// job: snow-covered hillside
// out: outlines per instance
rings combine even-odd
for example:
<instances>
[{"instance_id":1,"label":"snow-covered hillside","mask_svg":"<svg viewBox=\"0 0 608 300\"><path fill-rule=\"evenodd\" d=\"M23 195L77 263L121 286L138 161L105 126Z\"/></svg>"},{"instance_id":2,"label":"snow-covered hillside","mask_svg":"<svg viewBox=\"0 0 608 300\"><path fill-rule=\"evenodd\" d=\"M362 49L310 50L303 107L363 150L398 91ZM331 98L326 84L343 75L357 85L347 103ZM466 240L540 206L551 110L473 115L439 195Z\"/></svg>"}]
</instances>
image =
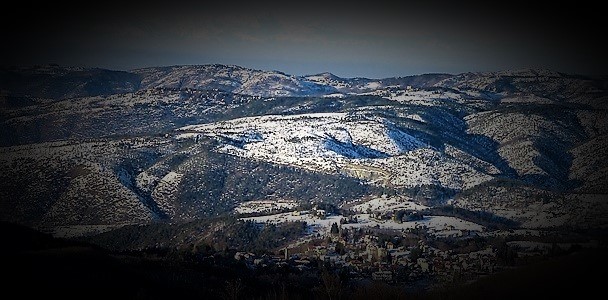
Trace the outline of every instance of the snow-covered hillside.
<instances>
[{"instance_id":1,"label":"snow-covered hillside","mask_svg":"<svg viewBox=\"0 0 608 300\"><path fill-rule=\"evenodd\" d=\"M569 179L584 183L576 189L588 193L608 193L608 162L603 155L597 155L608 152L608 135L602 135L594 138L589 141L570 150L573 157L571 165Z\"/></svg>"},{"instance_id":2,"label":"snow-covered hillside","mask_svg":"<svg viewBox=\"0 0 608 300\"><path fill-rule=\"evenodd\" d=\"M201 89L206 90L215 89L242 94L267 97L282 96L304 96L325 94L334 92L334 88L324 85L320 85L302 78L290 75L277 71L268 71L256 70L235 66L229 66L217 65L185 66L140 69L132 71L142 77L142 88L151 88L190 89Z\"/></svg>"},{"instance_id":3,"label":"snow-covered hillside","mask_svg":"<svg viewBox=\"0 0 608 300\"><path fill-rule=\"evenodd\" d=\"M151 139L134 139L119 141L94 141L82 143L72 142L57 142L5 148L1 148L0 157L0 165L4 171L0 176L2 187L0 194L3 206L2 219L39 225L72 225L85 224L106 225L147 222L158 218L157 211L151 208L146 200L132 188L131 171L123 164L126 160L132 165L143 164L156 151L161 152L168 151L172 147L164 141Z\"/></svg>"},{"instance_id":4,"label":"snow-covered hillside","mask_svg":"<svg viewBox=\"0 0 608 300\"><path fill-rule=\"evenodd\" d=\"M567 151L574 145L578 144L586 138L578 123L578 119L572 114L560 114L558 121L550 110L542 111L535 113L510 109L488 111L472 114L465 117L468 127L467 132L471 134L487 136L497 143L497 152L520 177L527 177L538 181L534 183L549 187L562 187L568 184L567 170L571 162L571 158Z\"/></svg>"},{"instance_id":5,"label":"snow-covered hillside","mask_svg":"<svg viewBox=\"0 0 608 300\"><path fill-rule=\"evenodd\" d=\"M214 137L223 142L217 151L234 155L325 172L346 174L368 182L386 186L412 187L426 185L435 185L457 190L469 188L492 178L490 175L480 173L471 166L427 145L418 139L400 130L397 126L386 119L376 117L370 118L354 113L320 113L285 116L266 116L242 118L229 121L183 127L180 131L198 132L202 135ZM186 133L180 137L192 137L192 133Z\"/></svg>"},{"instance_id":6,"label":"snow-covered hillside","mask_svg":"<svg viewBox=\"0 0 608 300\"><path fill-rule=\"evenodd\" d=\"M359 94L375 90L387 86L382 80L362 78L342 78L327 72L319 74L304 76L304 79L324 86L330 87L343 94Z\"/></svg>"},{"instance_id":7,"label":"snow-covered hillside","mask_svg":"<svg viewBox=\"0 0 608 300\"><path fill-rule=\"evenodd\" d=\"M334 205L390 194L392 198L370 202L370 209L382 211L406 205L393 199L409 199L423 193L421 204L432 206L449 202L464 209L487 211L532 227L550 224L571 224L577 222L566 209L585 211L600 200L585 202L571 193L601 195L607 193L607 165L603 155L607 147L607 85L603 79L536 70L458 74L434 74L380 79L344 78L328 73L304 76L225 65L152 67L125 72L96 69L49 67L0 70L1 76L21 76L20 84L0 83L0 166L5 172L0 175L0 195L4 198L2 220L32 224L107 226L131 222L145 223L155 219L188 220L220 215L235 210L255 214L256 206L277 212L297 204L325 201ZM272 199L294 201L288 205L277 205ZM547 224L552 215L559 221ZM523 212L530 206L535 213ZM567 204L563 199L581 203Z\"/></svg>"},{"instance_id":8,"label":"snow-covered hillside","mask_svg":"<svg viewBox=\"0 0 608 300\"><path fill-rule=\"evenodd\" d=\"M202 65L180 66L148 68L131 71L141 77L141 89L162 88L185 90L189 89L202 90L210 90L214 89L241 94L266 97L291 96L315 96L337 94L345 95L366 93L391 87L401 88L412 87L428 87L451 75L441 74L430 74L415 76L379 79L357 78L343 78L327 72L313 75L301 76L289 75L279 71L256 70L232 65L212 64L214 65Z\"/></svg>"},{"instance_id":9,"label":"snow-covered hillside","mask_svg":"<svg viewBox=\"0 0 608 300\"><path fill-rule=\"evenodd\" d=\"M464 73L444 79L434 85L438 87L451 88L461 91L480 91L498 98L506 98L510 102L531 102L574 103L580 105L584 105L600 109L608 109L608 95L605 88L605 81L597 79L545 70L524 69L519 70L479 73Z\"/></svg>"}]
</instances>

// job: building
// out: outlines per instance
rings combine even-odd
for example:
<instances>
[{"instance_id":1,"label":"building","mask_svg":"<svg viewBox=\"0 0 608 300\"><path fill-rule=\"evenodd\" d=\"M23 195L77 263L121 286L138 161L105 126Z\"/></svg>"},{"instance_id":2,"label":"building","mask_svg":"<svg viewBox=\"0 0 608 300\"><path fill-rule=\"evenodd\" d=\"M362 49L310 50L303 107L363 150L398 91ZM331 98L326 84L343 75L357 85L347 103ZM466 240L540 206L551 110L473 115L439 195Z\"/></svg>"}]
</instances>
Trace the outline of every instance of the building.
<instances>
[{"instance_id":1,"label":"building","mask_svg":"<svg viewBox=\"0 0 608 300\"><path fill-rule=\"evenodd\" d=\"M316 209L316 208L312 210L312 214L316 217L320 218L321 219L325 219L327 217L328 213L327 214L326 210L320 209Z\"/></svg>"},{"instance_id":2,"label":"building","mask_svg":"<svg viewBox=\"0 0 608 300\"><path fill-rule=\"evenodd\" d=\"M386 244L386 248L389 250L390 250L394 249L394 244L391 242L389 240Z\"/></svg>"},{"instance_id":3,"label":"building","mask_svg":"<svg viewBox=\"0 0 608 300\"><path fill-rule=\"evenodd\" d=\"M377 271L372 273L372 279L375 281L393 282L393 275L392 271Z\"/></svg>"},{"instance_id":4,"label":"building","mask_svg":"<svg viewBox=\"0 0 608 300\"><path fill-rule=\"evenodd\" d=\"M377 259L381 261L387 258L388 254L388 252L386 248L379 247L378 249L377 247Z\"/></svg>"},{"instance_id":5,"label":"building","mask_svg":"<svg viewBox=\"0 0 608 300\"><path fill-rule=\"evenodd\" d=\"M421 268L422 272L429 272L430 270L430 266L426 258L418 258L417 261L418 266Z\"/></svg>"}]
</instances>

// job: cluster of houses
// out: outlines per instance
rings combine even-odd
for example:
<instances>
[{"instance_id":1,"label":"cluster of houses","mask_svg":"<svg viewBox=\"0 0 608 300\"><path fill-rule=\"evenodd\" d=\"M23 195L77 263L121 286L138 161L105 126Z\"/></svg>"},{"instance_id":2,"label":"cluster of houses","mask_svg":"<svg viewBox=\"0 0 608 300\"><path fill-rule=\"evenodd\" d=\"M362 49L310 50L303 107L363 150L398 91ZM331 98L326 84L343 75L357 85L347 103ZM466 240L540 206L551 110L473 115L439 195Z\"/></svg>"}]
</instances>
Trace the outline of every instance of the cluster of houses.
<instances>
[{"instance_id":1,"label":"cluster of houses","mask_svg":"<svg viewBox=\"0 0 608 300\"><path fill-rule=\"evenodd\" d=\"M369 280L393 283L407 283L422 280L439 284L447 282L458 282L497 272L504 265L504 257L491 245L476 245L472 248L466 248L467 240L477 238L480 234L478 230L468 229L459 229L447 223L442 227L427 227L423 224L396 229L384 228L377 226L359 226L345 225L359 223L358 215L348 214L335 223L331 223L330 230L321 230L313 231L314 235L307 236L279 251L274 255L265 255L259 256L253 253L237 252L233 258L244 262L251 268L260 268L281 266L294 268L304 272L317 272L326 267L336 270L347 271L352 279ZM369 218L381 223L390 220L397 223L416 222L426 218L420 211L403 209L382 212L368 211ZM522 255L545 255L549 251L547 247L540 247L545 243L523 243L510 242L506 245ZM332 213L315 205L309 210L292 211L291 215L298 216L305 215L320 219L333 218ZM464 241L461 248L457 241Z\"/></svg>"},{"instance_id":2,"label":"cluster of houses","mask_svg":"<svg viewBox=\"0 0 608 300\"><path fill-rule=\"evenodd\" d=\"M465 274L481 275L495 272L496 264L496 253L490 248L480 251L463 254L457 254L451 251L442 251L429 246L421 239L417 245L407 246L398 246L390 241L379 242L379 236L369 233L356 238L346 237L341 234L329 234L319 245L298 248L298 250L286 248L282 249L274 256L257 256L253 253L237 252L233 259L246 262L249 267L254 268L273 266L291 266L302 271L315 269L322 265L328 265L335 269L343 268L349 271L351 278L368 279L393 283L400 282L414 281L423 278L434 278L446 280Z\"/></svg>"}]
</instances>

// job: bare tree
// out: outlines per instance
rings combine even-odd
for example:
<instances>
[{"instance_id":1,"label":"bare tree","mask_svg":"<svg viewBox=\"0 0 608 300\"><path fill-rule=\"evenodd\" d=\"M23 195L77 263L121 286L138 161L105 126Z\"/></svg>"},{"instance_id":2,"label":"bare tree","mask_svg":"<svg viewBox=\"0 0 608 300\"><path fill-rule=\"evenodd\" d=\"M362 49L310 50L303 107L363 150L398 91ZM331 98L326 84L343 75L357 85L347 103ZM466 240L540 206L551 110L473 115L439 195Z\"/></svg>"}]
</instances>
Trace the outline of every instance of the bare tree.
<instances>
[{"instance_id":1,"label":"bare tree","mask_svg":"<svg viewBox=\"0 0 608 300\"><path fill-rule=\"evenodd\" d=\"M326 270L322 272L321 276L325 290L330 300L336 300L341 299L343 291L342 283L338 275Z\"/></svg>"},{"instance_id":2,"label":"bare tree","mask_svg":"<svg viewBox=\"0 0 608 300\"><path fill-rule=\"evenodd\" d=\"M226 281L225 288L225 295L224 295L226 300L237 300L245 287L240 278L239 279Z\"/></svg>"}]
</instances>

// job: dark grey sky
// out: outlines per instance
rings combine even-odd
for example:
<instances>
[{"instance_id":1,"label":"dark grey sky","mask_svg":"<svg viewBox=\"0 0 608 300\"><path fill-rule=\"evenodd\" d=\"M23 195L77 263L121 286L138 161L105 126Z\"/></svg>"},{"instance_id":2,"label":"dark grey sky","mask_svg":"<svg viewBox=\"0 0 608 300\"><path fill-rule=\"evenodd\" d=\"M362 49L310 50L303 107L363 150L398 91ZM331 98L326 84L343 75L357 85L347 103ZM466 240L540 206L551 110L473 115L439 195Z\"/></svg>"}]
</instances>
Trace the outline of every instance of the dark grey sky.
<instances>
[{"instance_id":1,"label":"dark grey sky","mask_svg":"<svg viewBox=\"0 0 608 300\"><path fill-rule=\"evenodd\" d=\"M603 57L607 49L603 44L601 35L586 37L600 31L599 9L585 5L561 7L560 11L538 10L512 2L489 7L474 5L432 3L392 5L374 1L360 4L331 5L321 2L275 3L257 2L244 5L237 2L224 5L184 4L169 1L164 4L153 4L128 6L103 2L75 8L76 12L51 12L52 7L16 10L10 13L19 17L17 22L2 21L4 36L11 47L2 58L2 65L56 63L61 65L98 67L123 70L153 66L218 63L270 70L278 70L297 75L311 74L327 71L346 77L385 77L437 72L453 73L526 68L544 68L578 74L606 74L606 61Z\"/></svg>"}]
</instances>

